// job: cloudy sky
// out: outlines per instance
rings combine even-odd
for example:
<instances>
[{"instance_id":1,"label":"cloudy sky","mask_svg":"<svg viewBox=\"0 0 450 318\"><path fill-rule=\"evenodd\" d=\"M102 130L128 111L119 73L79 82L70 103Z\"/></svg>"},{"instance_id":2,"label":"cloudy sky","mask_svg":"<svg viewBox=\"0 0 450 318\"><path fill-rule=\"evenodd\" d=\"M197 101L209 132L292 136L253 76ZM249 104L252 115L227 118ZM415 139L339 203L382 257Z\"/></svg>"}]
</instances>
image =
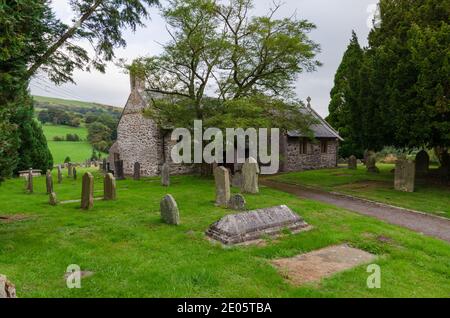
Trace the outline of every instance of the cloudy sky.
<instances>
[{"instance_id":1,"label":"cloudy sky","mask_svg":"<svg viewBox=\"0 0 450 318\"><path fill-rule=\"evenodd\" d=\"M367 44L366 38L370 30L368 25L373 15L373 9L378 0L282 0L283 6L279 12L278 17L290 16L295 12L299 18L306 19L316 24L318 28L310 34L311 38L321 45L322 52L318 58L324 65L315 72L302 74L297 81L296 90L299 97L303 99L311 95L313 107L324 117L328 114L329 93L333 85L334 75L351 36L352 29L356 31L363 46ZM41 77L33 80L30 86L32 94L101 103L123 107L130 91L128 75L112 64L108 67L106 74L95 72L90 73L82 72L76 72L74 77L77 85L66 85L57 88ZM165 28L165 23L159 15L157 9L153 9L151 13L152 18L147 23L147 27L138 30L134 33L126 32L127 47L116 51L117 57L130 60L143 55L158 55L161 51L161 43L167 42L169 38ZM69 22L72 16L67 0L53 0L53 5L58 16L63 20ZM272 0L255 0L254 14L259 15L265 14L272 4Z\"/></svg>"}]
</instances>

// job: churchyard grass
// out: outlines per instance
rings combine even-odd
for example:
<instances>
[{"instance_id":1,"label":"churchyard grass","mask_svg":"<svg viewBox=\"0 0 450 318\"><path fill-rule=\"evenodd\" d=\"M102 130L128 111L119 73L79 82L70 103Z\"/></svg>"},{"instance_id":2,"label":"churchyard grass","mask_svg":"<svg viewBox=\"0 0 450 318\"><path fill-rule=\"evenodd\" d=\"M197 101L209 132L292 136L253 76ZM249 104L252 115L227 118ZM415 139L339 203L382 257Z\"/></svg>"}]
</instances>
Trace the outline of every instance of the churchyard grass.
<instances>
[{"instance_id":1,"label":"churchyard grass","mask_svg":"<svg viewBox=\"0 0 450 318\"><path fill-rule=\"evenodd\" d=\"M272 177L271 179L288 183L318 188L323 190L337 192L351 195L392 205L425 212L445 217L450 218L450 187L431 183L428 181L420 179L416 179L416 187L414 193L399 192L394 189L394 174L390 171L396 167L391 164L376 164L380 169L380 174L368 173L363 165L359 165L357 170L346 169L346 165L336 169L331 169L315 170L282 174Z\"/></svg>"},{"instance_id":2,"label":"churchyard grass","mask_svg":"<svg viewBox=\"0 0 450 318\"><path fill-rule=\"evenodd\" d=\"M0 221L0 272L15 283L19 297L426 297L450 297L450 248L448 243L348 211L263 187L258 195L245 195L248 210L285 204L306 219L314 228L310 231L269 240L265 246L256 246L225 248L210 243L204 236L204 232L211 224L232 211L214 207L215 193L214 180L191 176L174 176L168 189L161 186L159 178L146 178L136 181L131 178L117 182L117 201L95 201L93 210L81 211L79 203L60 204L55 207L49 206L44 177L34 179L34 194L25 194L23 179L8 180L0 186L0 216L23 215L25 219L13 222ZM269 262L273 259L288 257L341 243L346 243L377 255L376 263L381 267L381 289L369 289L365 283L369 275L364 265L325 279L321 283L295 287L286 282ZM82 176L86 170L80 168L78 181L68 179L66 168L63 184L57 184L54 170L54 189L60 201L80 199ZM180 209L181 226L172 226L162 223L159 211L160 201L167 192L173 195ZM69 264L79 264L82 270L95 272L93 276L83 279L81 289L68 289L63 277ZM103 197L102 174L90 169L95 178L94 197Z\"/></svg>"}]
</instances>

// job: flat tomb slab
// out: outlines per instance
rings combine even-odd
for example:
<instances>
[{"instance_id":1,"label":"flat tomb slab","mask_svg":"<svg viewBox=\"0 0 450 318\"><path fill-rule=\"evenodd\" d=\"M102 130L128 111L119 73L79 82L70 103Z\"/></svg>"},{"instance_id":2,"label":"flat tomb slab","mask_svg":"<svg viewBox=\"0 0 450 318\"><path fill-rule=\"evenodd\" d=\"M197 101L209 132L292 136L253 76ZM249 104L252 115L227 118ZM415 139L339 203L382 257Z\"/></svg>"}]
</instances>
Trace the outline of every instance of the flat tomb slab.
<instances>
[{"instance_id":1,"label":"flat tomb slab","mask_svg":"<svg viewBox=\"0 0 450 318\"><path fill-rule=\"evenodd\" d=\"M323 278L331 276L335 274L358 266L363 264L367 264L376 259L375 255L349 246L346 244L333 246L303 254L290 258L275 260L271 262L274 266L278 268L279 272L291 282L295 285L302 285L306 283L318 282Z\"/></svg>"},{"instance_id":2,"label":"flat tomb slab","mask_svg":"<svg viewBox=\"0 0 450 318\"><path fill-rule=\"evenodd\" d=\"M277 235L285 229L295 233L309 228L308 224L288 207L284 205L262 209L226 216L214 224L207 230L206 235L210 238L226 245L232 245L257 240L266 235Z\"/></svg>"}]
</instances>

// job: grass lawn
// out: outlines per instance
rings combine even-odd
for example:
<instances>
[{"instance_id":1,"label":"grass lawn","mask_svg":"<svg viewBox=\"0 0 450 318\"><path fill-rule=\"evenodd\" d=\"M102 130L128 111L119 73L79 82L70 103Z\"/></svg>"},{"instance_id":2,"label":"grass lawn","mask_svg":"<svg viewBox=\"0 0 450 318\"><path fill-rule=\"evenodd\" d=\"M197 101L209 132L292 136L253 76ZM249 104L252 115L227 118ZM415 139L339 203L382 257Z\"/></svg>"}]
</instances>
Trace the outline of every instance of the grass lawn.
<instances>
[{"instance_id":1,"label":"grass lawn","mask_svg":"<svg viewBox=\"0 0 450 318\"><path fill-rule=\"evenodd\" d=\"M390 172L396 166L388 164L377 164L381 171L381 174L376 174L368 173L363 165L359 165L357 170L351 170L344 168L317 170L283 174L273 177L272 179L292 184L296 184L319 188L328 191L338 192L373 200L397 206L430 213L450 218L450 187L429 184L419 178L416 183L416 191L412 193L399 192L394 189L394 174Z\"/></svg>"},{"instance_id":2,"label":"grass lawn","mask_svg":"<svg viewBox=\"0 0 450 318\"><path fill-rule=\"evenodd\" d=\"M54 165L63 163L66 157L69 156L72 162L79 163L83 162L92 156L92 147L86 139L87 137L87 130L84 126L78 128L61 125L53 125L47 124L43 126L44 133L47 139L48 144L54 160ZM67 134L77 134L83 141L77 142L57 141L53 141L53 137L58 136L63 137ZM106 157L106 154L102 155Z\"/></svg>"},{"instance_id":3,"label":"grass lawn","mask_svg":"<svg viewBox=\"0 0 450 318\"><path fill-rule=\"evenodd\" d=\"M48 205L44 177L35 178L35 195L24 194L24 181L20 179L8 180L0 186L0 216L21 214L29 218L17 222L7 223L0 221L0 273L7 275L16 285L18 297L422 297L450 297L450 245L443 241L423 236L405 229L314 201L302 200L292 195L263 187L260 195L246 195L249 209L285 204L304 217L315 229L296 235L287 235L264 246L225 248L212 244L204 238L204 232L208 226L231 211L214 207L214 180L190 176L173 177L169 191L178 201L182 223L179 227L162 224L159 214L159 201L167 192L156 178L118 181L118 200L113 202L95 201L94 209L88 212L80 211L78 202L52 207ZM271 259L288 257L340 243L347 243L379 256L377 264L381 266L382 289L368 289L366 266L362 266L326 279L319 284L296 287L286 283L282 276L268 263ZM63 277L69 264L79 264L82 269L96 272L93 276L83 279L81 289L67 289ZM62 185L54 184L59 200L71 200L80 198L82 168L77 182L66 178ZM102 177L95 172L95 197L102 196ZM379 235L389 239L380 240Z\"/></svg>"}]
</instances>

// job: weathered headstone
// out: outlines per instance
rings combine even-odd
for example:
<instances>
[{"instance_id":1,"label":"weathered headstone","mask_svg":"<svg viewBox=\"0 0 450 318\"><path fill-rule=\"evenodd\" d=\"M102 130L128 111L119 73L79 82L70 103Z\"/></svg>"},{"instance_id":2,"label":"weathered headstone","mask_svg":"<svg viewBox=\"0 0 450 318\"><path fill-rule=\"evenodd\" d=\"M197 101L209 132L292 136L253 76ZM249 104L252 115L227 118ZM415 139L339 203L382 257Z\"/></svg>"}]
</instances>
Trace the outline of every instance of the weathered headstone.
<instances>
[{"instance_id":1,"label":"weathered headstone","mask_svg":"<svg viewBox=\"0 0 450 318\"><path fill-rule=\"evenodd\" d=\"M258 164L255 159L251 158L249 158L246 163L243 164L242 169L242 182L241 191L244 193L256 194L259 193L258 176L259 172L259 168Z\"/></svg>"},{"instance_id":2,"label":"weathered headstone","mask_svg":"<svg viewBox=\"0 0 450 318\"><path fill-rule=\"evenodd\" d=\"M164 163L161 169L161 183L162 185L167 187L170 186L170 168L169 164L165 163Z\"/></svg>"},{"instance_id":3,"label":"weathered headstone","mask_svg":"<svg viewBox=\"0 0 450 318\"><path fill-rule=\"evenodd\" d=\"M427 174L429 171L430 158L428 154L424 149L417 154L415 159L416 169L416 173L419 174Z\"/></svg>"},{"instance_id":4,"label":"weathered headstone","mask_svg":"<svg viewBox=\"0 0 450 318\"><path fill-rule=\"evenodd\" d=\"M356 170L357 168L357 158L353 155L349 157L348 162L348 169Z\"/></svg>"},{"instance_id":5,"label":"weathered headstone","mask_svg":"<svg viewBox=\"0 0 450 318\"><path fill-rule=\"evenodd\" d=\"M73 175L73 179L76 180L77 180L77 171L76 167L73 167L73 172L72 170Z\"/></svg>"},{"instance_id":6,"label":"weathered headstone","mask_svg":"<svg viewBox=\"0 0 450 318\"><path fill-rule=\"evenodd\" d=\"M9 298L17 298L16 294L16 290L14 285L8 280L6 276L0 274L0 299Z\"/></svg>"},{"instance_id":7,"label":"weathered headstone","mask_svg":"<svg viewBox=\"0 0 450 318\"><path fill-rule=\"evenodd\" d=\"M68 177L72 177L73 175L73 165L72 163L68 163Z\"/></svg>"},{"instance_id":8,"label":"weathered headstone","mask_svg":"<svg viewBox=\"0 0 450 318\"><path fill-rule=\"evenodd\" d=\"M140 180L141 170L141 166L139 162L135 162L134 167L134 171L133 176L134 180Z\"/></svg>"},{"instance_id":9,"label":"weathered headstone","mask_svg":"<svg viewBox=\"0 0 450 318\"><path fill-rule=\"evenodd\" d=\"M47 194L51 194L53 191L53 180L52 175L50 170L47 170L46 177L46 186Z\"/></svg>"},{"instance_id":10,"label":"weathered headstone","mask_svg":"<svg viewBox=\"0 0 450 318\"><path fill-rule=\"evenodd\" d=\"M395 179L394 184L396 190L406 192L414 192L415 182L415 177L416 169L414 161L406 160L398 160L396 164L395 173Z\"/></svg>"},{"instance_id":11,"label":"weathered headstone","mask_svg":"<svg viewBox=\"0 0 450 318\"><path fill-rule=\"evenodd\" d=\"M56 206L58 202L57 201L57 197L55 192L51 192L49 195L49 204L53 206Z\"/></svg>"},{"instance_id":12,"label":"weathered headstone","mask_svg":"<svg viewBox=\"0 0 450 318\"><path fill-rule=\"evenodd\" d=\"M239 188L243 187L242 186L242 173L240 172L236 172L232 177L231 183L232 187Z\"/></svg>"},{"instance_id":13,"label":"weathered headstone","mask_svg":"<svg viewBox=\"0 0 450 318\"><path fill-rule=\"evenodd\" d=\"M116 183L115 178L111 173L107 173L104 177L104 200L116 200Z\"/></svg>"},{"instance_id":14,"label":"weathered headstone","mask_svg":"<svg viewBox=\"0 0 450 318\"><path fill-rule=\"evenodd\" d=\"M207 236L224 244L228 245L257 240L266 235L276 235L286 229L294 233L301 231L308 227L308 224L288 207L285 205L256 210L233 215L228 215L212 225L206 232Z\"/></svg>"},{"instance_id":15,"label":"weathered headstone","mask_svg":"<svg viewBox=\"0 0 450 318\"><path fill-rule=\"evenodd\" d=\"M371 173L379 173L380 171L376 165L376 157L374 153L370 153L368 157L367 156L366 165L367 171Z\"/></svg>"},{"instance_id":16,"label":"weathered headstone","mask_svg":"<svg viewBox=\"0 0 450 318\"><path fill-rule=\"evenodd\" d=\"M245 198L240 194L236 194L232 196L231 195L228 206L229 208L234 210L241 211L245 210L246 202Z\"/></svg>"},{"instance_id":17,"label":"weathered headstone","mask_svg":"<svg viewBox=\"0 0 450 318\"><path fill-rule=\"evenodd\" d=\"M123 180L125 179L124 174L123 164L123 160L118 160L120 161L115 161L114 165L115 167L115 174L114 174L117 180Z\"/></svg>"},{"instance_id":18,"label":"weathered headstone","mask_svg":"<svg viewBox=\"0 0 450 318\"><path fill-rule=\"evenodd\" d=\"M220 167L215 168L214 173L216 193L216 202L215 200L216 205L222 207L226 208L228 205L231 196L230 185L229 170L224 167L220 166Z\"/></svg>"},{"instance_id":19,"label":"weathered headstone","mask_svg":"<svg viewBox=\"0 0 450 318\"><path fill-rule=\"evenodd\" d=\"M160 205L160 209L161 217L165 223L173 225L179 225L180 221L180 219L179 210L176 202L172 195L168 194L161 200Z\"/></svg>"},{"instance_id":20,"label":"weathered headstone","mask_svg":"<svg viewBox=\"0 0 450 318\"><path fill-rule=\"evenodd\" d=\"M82 185L81 208L87 210L93 208L94 198L94 194L93 196L94 190L94 178L90 172L86 172L83 177L82 184Z\"/></svg>"},{"instance_id":21,"label":"weathered headstone","mask_svg":"<svg viewBox=\"0 0 450 318\"><path fill-rule=\"evenodd\" d=\"M62 182L63 177L62 174L62 169L61 165L58 165L57 172L58 170L58 183L61 184Z\"/></svg>"},{"instance_id":22,"label":"weathered headstone","mask_svg":"<svg viewBox=\"0 0 450 318\"><path fill-rule=\"evenodd\" d=\"M33 193L34 190L33 185L33 171L31 167L29 170L29 171L27 179L27 190L30 194Z\"/></svg>"}]
</instances>

